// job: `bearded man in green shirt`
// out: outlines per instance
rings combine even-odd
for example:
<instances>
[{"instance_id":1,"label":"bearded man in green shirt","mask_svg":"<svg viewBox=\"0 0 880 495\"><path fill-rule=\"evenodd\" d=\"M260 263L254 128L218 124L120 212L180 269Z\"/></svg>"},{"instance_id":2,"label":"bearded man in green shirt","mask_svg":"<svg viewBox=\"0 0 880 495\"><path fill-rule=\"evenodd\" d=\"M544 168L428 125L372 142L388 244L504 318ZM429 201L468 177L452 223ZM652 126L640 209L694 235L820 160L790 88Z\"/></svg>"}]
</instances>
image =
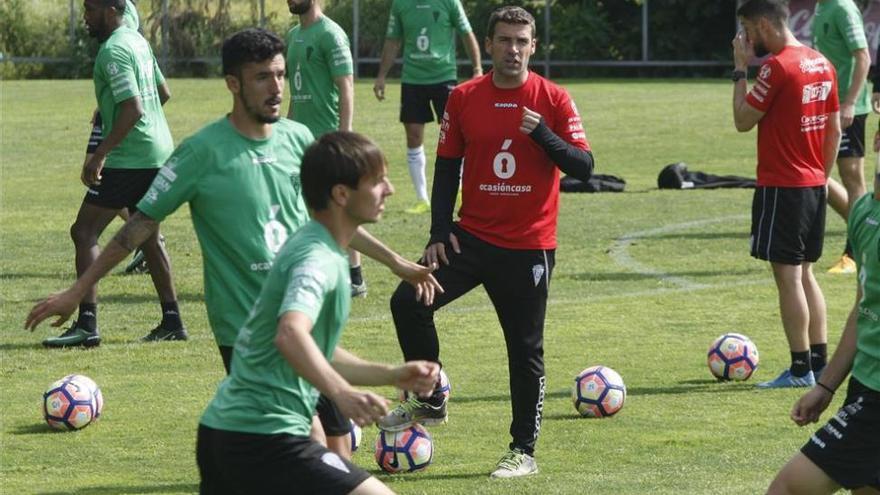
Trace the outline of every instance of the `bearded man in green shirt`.
<instances>
[{"instance_id":1,"label":"bearded man in green shirt","mask_svg":"<svg viewBox=\"0 0 880 495\"><path fill-rule=\"evenodd\" d=\"M203 256L206 306L211 327L227 372L231 369L232 351L238 332L248 315L272 265L274 257L289 236L309 220L300 185L300 165L302 154L313 139L307 127L280 116L285 79L284 44L278 37L262 29L247 29L232 36L223 45L222 56L226 85L233 97L232 112L208 125L184 141L167 161L138 205L138 210L112 239L98 258L69 289L52 296L34 306L26 321L26 328L32 330L43 320L55 314L59 317L52 325L60 325L68 318L87 289L107 273L138 245L157 231L160 222L184 203L188 203ZM391 268L394 273L416 286L417 297L430 305L435 290L442 290L431 274L433 267L424 267L404 259L386 247L362 229L358 229L351 244L364 253Z\"/></svg>"},{"instance_id":2,"label":"bearded man in green shirt","mask_svg":"<svg viewBox=\"0 0 880 495\"><path fill-rule=\"evenodd\" d=\"M83 165L81 179L88 189L70 232L76 249L76 271L80 276L93 264L100 252L97 241L103 231L121 208L133 211L173 148L172 138L162 109L170 94L147 41L135 30L126 25L124 14L127 9L126 0L84 0L84 19L90 35L102 42L94 66L95 93L103 125L102 131L103 141L92 150L92 155ZM162 321L144 340L185 340L187 335L181 321L167 254L159 242L159 234L157 230L136 244L143 249L162 308ZM79 300L79 314L76 322L60 336L43 340L46 347L98 346L101 340L97 323L97 290L94 284L85 288Z\"/></svg>"}]
</instances>

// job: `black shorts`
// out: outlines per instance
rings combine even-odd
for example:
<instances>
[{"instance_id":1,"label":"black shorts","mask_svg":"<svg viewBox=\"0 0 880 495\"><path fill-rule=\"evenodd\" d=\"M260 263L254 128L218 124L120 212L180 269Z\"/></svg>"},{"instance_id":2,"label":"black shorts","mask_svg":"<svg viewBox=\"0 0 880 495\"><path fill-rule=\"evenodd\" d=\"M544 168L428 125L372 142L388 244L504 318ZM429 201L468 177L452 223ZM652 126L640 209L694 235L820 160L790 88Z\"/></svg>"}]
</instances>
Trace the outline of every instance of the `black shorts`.
<instances>
[{"instance_id":1,"label":"black shorts","mask_svg":"<svg viewBox=\"0 0 880 495\"><path fill-rule=\"evenodd\" d=\"M813 434L808 442L802 447L801 452L827 474L830 478L843 487L851 490L867 486L880 490L880 391L870 389L852 377L849 382L846 399L840 410L820 429Z\"/></svg>"},{"instance_id":2,"label":"black shorts","mask_svg":"<svg viewBox=\"0 0 880 495\"><path fill-rule=\"evenodd\" d=\"M401 92L400 123L425 123L435 121L439 122L442 118L449 95L457 84L455 80L426 85L402 83Z\"/></svg>"},{"instance_id":3,"label":"black shorts","mask_svg":"<svg viewBox=\"0 0 880 495\"><path fill-rule=\"evenodd\" d=\"M826 203L826 186L798 188L766 187L758 186L753 196L750 247L751 256L763 260L793 265L798 265L804 262L815 262L821 257L824 239Z\"/></svg>"},{"instance_id":4,"label":"black shorts","mask_svg":"<svg viewBox=\"0 0 880 495\"><path fill-rule=\"evenodd\" d=\"M322 425L324 431L327 436L343 436L348 435L351 431L351 423L349 419L344 416L330 399L321 394L318 400L316 410Z\"/></svg>"},{"instance_id":5,"label":"black shorts","mask_svg":"<svg viewBox=\"0 0 880 495\"><path fill-rule=\"evenodd\" d=\"M371 476L367 472L308 438L286 434L252 434L213 429L201 424L198 429L197 446L197 460L200 476L200 495L299 494L348 494Z\"/></svg>"},{"instance_id":6,"label":"black shorts","mask_svg":"<svg viewBox=\"0 0 880 495\"><path fill-rule=\"evenodd\" d=\"M92 205L110 209L128 208L130 212L136 211L136 205L148 190L158 172L159 168L145 169L112 169L104 168L101 173L102 177L99 185L90 185L82 202Z\"/></svg>"},{"instance_id":7,"label":"black shorts","mask_svg":"<svg viewBox=\"0 0 880 495\"><path fill-rule=\"evenodd\" d=\"M855 115L851 126L842 130L840 145L838 153L838 158L852 158L850 157L860 158L865 156L865 134L867 114Z\"/></svg>"},{"instance_id":8,"label":"black shorts","mask_svg":"<svg viewBox=\"0 0 880 495\"><path fill-rule=\"evenodd\" d=\"M86 153L89 154L94 154L94 153L103 140L102 118L100 112L95 112L93 125L87 146Z\"/></svg>"}]
</instances>

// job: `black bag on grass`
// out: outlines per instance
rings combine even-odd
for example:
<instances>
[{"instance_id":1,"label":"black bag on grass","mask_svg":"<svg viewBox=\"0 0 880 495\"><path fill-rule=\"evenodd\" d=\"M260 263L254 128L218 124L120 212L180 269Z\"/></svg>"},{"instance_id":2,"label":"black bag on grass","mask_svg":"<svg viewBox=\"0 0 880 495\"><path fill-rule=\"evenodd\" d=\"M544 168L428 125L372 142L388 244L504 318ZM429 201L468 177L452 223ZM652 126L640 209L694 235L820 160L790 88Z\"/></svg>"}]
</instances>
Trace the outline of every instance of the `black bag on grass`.
<instances>
[{"instance_id":1,"label":"black bag on grass","mask_svg":"<svg viewBox=\"0 0 880 495\"><path fill-rule=\"evenodd\" d=\"M704 189L727 188L755 188L756 184L755 179L737 176L721 176L699 172L691 172L687 170L687 166L683 161L665 166L661 171L657 180L659 189Z\"/></svg>"},{"instance_id":2,"label":"black bag on grass","mask_svg":"<svg viewBox=\"0 0 880 495\"><path fill-rule=\"evenodd\" d=\"M568 176L562 177L560 181L560 190L563 192L584 192L588 193L605 192L623 192L626 184L624 179L611 175L593 174L587 182Z\"/></svg>"}]
</instances>

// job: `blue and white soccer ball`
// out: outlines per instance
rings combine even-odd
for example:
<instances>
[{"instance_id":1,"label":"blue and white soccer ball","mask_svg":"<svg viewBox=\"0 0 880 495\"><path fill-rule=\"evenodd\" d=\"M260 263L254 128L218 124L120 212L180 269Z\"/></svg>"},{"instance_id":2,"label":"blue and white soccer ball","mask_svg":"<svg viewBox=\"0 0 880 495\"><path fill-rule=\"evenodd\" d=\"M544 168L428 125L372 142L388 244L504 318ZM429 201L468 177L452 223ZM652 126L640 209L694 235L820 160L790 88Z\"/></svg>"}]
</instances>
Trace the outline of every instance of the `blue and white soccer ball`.
<instances>
[{"instance_id":1,"label":"blue and white soccer ball","mask_svg":"<svg viewBox=\"0 0 880 495\"><path fill-rule=\"evenodd\" d=\"M89 425L100 417L103 409L103 399L101 391L94 381L84 375L68 375L50 385L43 395L43 415L46 422L53 428L61 430L77 430Z\"/></svg>"},{"instance_id":2,"label":"blue and white soccer ball","mask_svg":"<svg viewBox=\"0 0 880 495\"><path fill-rule=\"evenodd\" d=\"M574 405L579 414L584 417L599 418L610 417L620 411L624 404L626 396L626 387L620 375L612 369L604 366L592 366L582 371L575 377L572 395Z\"/></svg>"},{"instance_id":3,"label":"blue and white soccer ball","mask_svg":"<svg viewBox=\"0 0 880 495\"><path fill-rule=\"evenodd\" d=\"M743 381L748 379L758 367L759 361L759 354L756 346L747 336L736 333L729 333L720 336L710 345L707 355L707 364L712 374L720 380L728 380Z\"/></svg>"},{"instance_id":4,"label":"blue and white soccer ball","mask_svg":"<svg viewBox=\"0 0 880 495\"><path fill-rule=\"evenodd\" d=\"M380 430L375 447L375 458L377 463L382 470L389 473L411 472L425 469L433 460L433 444L432 437L422 425L414 424L405 430L397 432Z\"/></svg>"}]
</instances>

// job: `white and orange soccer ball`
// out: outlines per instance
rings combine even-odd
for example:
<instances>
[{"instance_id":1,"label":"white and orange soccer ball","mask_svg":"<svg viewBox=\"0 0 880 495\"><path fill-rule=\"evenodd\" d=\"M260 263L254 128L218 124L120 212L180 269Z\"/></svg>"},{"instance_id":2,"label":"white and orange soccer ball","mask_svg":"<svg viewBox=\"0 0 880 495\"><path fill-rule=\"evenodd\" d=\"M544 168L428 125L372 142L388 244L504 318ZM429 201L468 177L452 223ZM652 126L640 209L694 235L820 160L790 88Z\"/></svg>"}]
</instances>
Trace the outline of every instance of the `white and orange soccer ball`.
<instances>
[{"instance_id":1,"label":"white and orange soccer ball","mask_svg":"<svg viewBox=\"0 0 880 495\"><path fill-rule=\"evenodd\" d=\"M708 349L707 363L712 375L721 380L731 380L740 381L747 380L759 365L759 355L757 347L748 337L737 333L728 333L717 338Z\"/></svg>"},{"instance_id":2,"label":"white and orange soccer ball","mask_svg":"<svg viewBox=\"0 0 880 495\"><path fill-rule=\"evenodd\" d=\"M94 381L83 375L68 375L51 384L43 395L43 413L45 421L53 428L61 430L77 430L89 425L100 417L103 409L103 399L101 391Z\"/></svg>"},{"instance_id":3,"label":"white and orange soccer ball","mask_svg":"<svg viewBox=\"0 0 880 495\"><path fill-rule=\"evenodd\" d=\"M584 417L597 418L609 417L619 412L623 406L626 398L626 387L620 375L612 369L604 366L592 366L582 371L575 377L572 395L574 405L579 414Z\"/></svg>"},{"instance_id":4,"label":"white and orange soccer ball","mask_svg":"<svg viewBox=\"0 0 880 495\"><path fill-rule=\"evenodd\" d=\"M424 427L418 424L414 424L405 430L397 432L380 430L375 447L375 458L377 463L382 470L389 473L411 472L425 469L433 460L433 444L432 437Z\"/></svg>"}]
</instances>

